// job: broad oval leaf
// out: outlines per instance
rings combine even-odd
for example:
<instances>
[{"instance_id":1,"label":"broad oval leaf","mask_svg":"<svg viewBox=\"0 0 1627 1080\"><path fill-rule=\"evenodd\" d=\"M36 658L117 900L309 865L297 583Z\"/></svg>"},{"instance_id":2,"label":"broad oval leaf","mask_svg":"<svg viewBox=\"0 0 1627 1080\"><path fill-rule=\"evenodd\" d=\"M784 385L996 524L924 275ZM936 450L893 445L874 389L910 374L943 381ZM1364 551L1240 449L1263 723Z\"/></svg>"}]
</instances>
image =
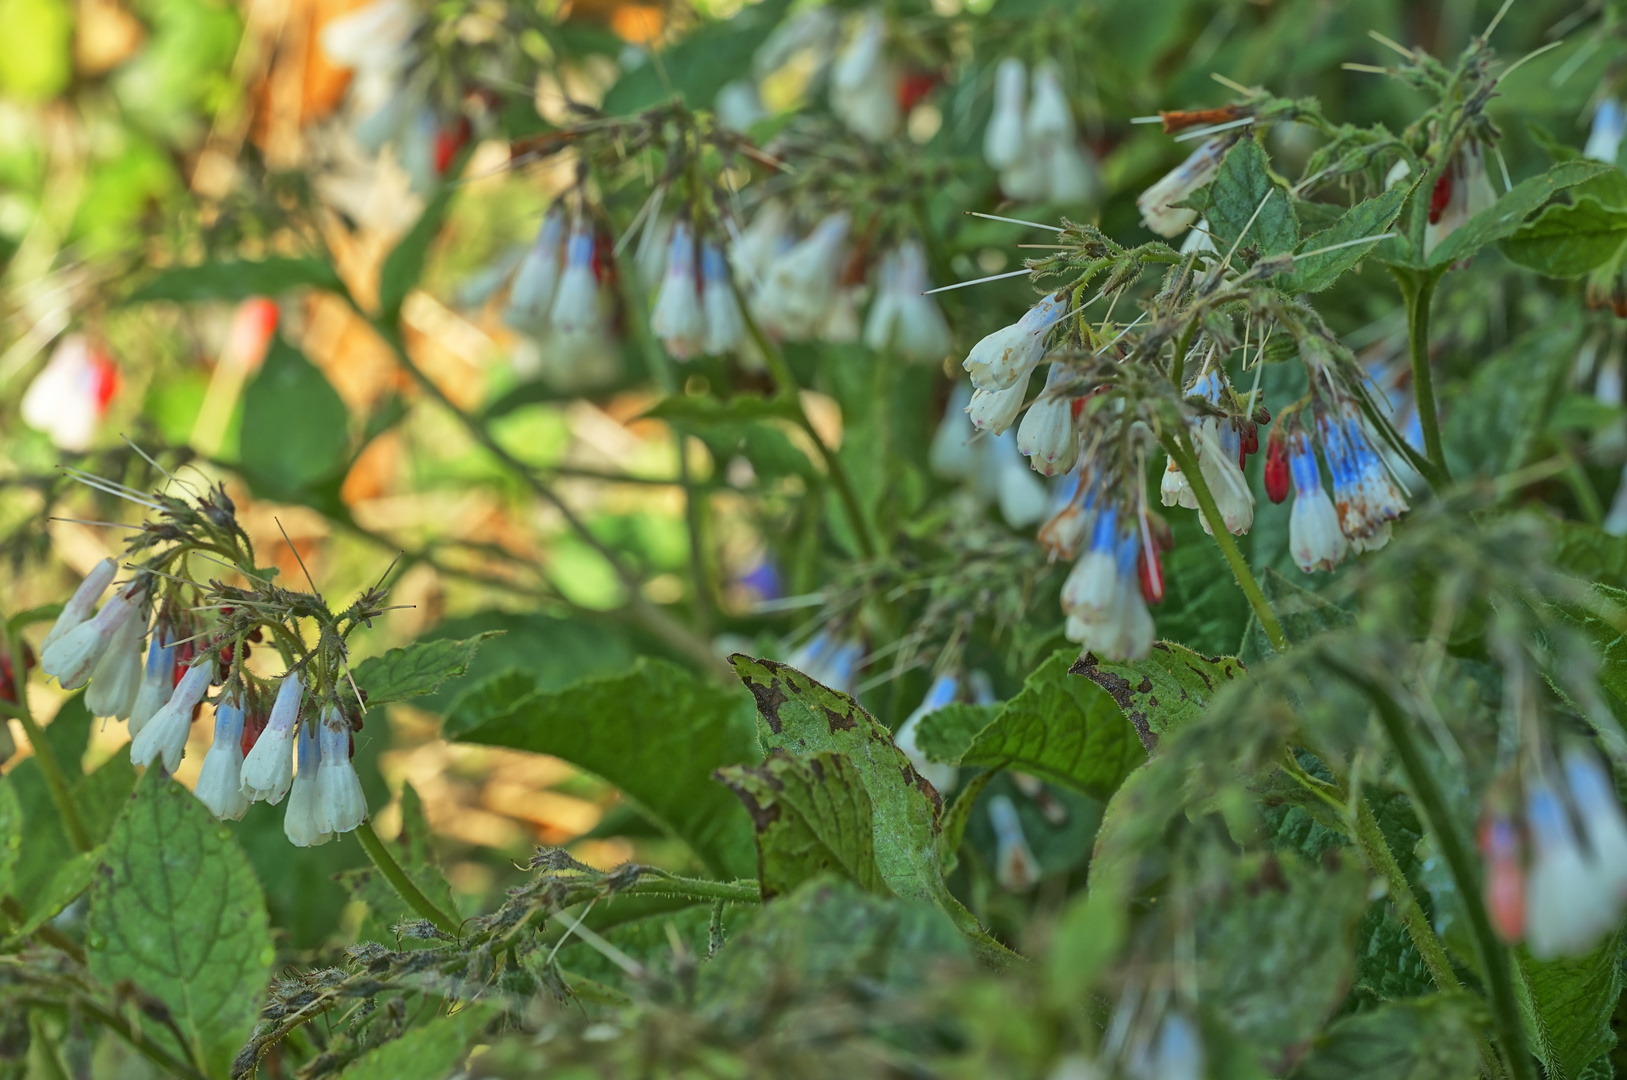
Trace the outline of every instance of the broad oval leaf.
<instances>
[{"instance_id":1,"label":"broad oval leaf","mask_svg":"<svg viewBox=\"0 0 1627 1080\"><path fill-rule=\"evenodd\" d=\"M1444 267L1472 256L1483 247L1517 233L1529 215L1547 202L1557 192L1594 178L1611 167L1595 161L1572 161L1556 165L1544 173L1526 180L1500 196L1493 205L1472 217L1438 244L1427 257L1429 267Z\"/></svg>"},{"instance_id":2,"label":"broad oval leaf","mask_svg":"<svg viewBox=\"0 0 1627 1080\"><path fill-rule=\"evenodd\" d=\"M1246 673L1243 664L1234 657L1206 657L1177 643L1159 641L1145 658L1134 661L1101 661L1092 654L1085 654L1069 671L1099 685L1123 713L1148 754L1156 750L1161 737L1174 733L1200 715L1220 686Z\"/></svg>"},{"instance_id":3,"label":"broad oval leaf","mask_svg":"<svg viewBox=\"0 0 1627 1080\"><path fill-rule=\"evenodd\" d=\"M1611 1020L1623 988L1623 935L1618 932L1586 956L1538 962L1523 947L1513 951L1515 988L1531 1044L1551 1080L1579 1080L1584 1067L1617 1044Z\"/></svg>"},{"instance_id":4,"label":"broad oval leaf","mask_svg":"<svg viewBox=\"0 0 1627 1080\"><path fill-rule=\"evenodd\" d=\"M1606 207L1593 198L1583 198L1570 205L1552 205L1512 235L1499 242L1500 251L1512 261L1550 277L1580 277L1604 263L1618 252L1627 241L1627 209Z\"/></svg>"},{"instance_id":5,"label":"broad oval leaf","mask_svg":"<svg viewBox=\"0 0 1627 1080\"><path fill-rule=\"evenodd\" d=\"M1342 275L1354 267L1372 252L1395 221L1410 192L1410 186L1398 185L1372 198L1365 200L1348 209L1333 225L1309 237L1298 245L1299 251L1312 254L1297 254L1291 271L1281 281L1282 287L1291 292L1319 292L1329 287Z\"/></svg>"},{"instance_id":6,"label":"broad oval leaf","mask_svg":"<svg viewBox=\"0 0 1627 1080\"><path fill-rule=\"evenodd\" d=\"M263 365L249 385L245 394L239 448L239 465L257 491L275 498L296 499L303 491L338 474L345 465L350 438L348 410L322 372L301 353L276 336Z\"/></svg>"},{"instance_id":7,"label":"broad oval leaf","mask_svg":"<svg viewBox=\"0 0 1627 1080\"><path fill-rule=\"evenodd\" d=\"M150 770L112 829L90 897L86 942L91 973L106 986L129 981L164 1004L187 1041L189 1052L209 1075L224 1075L253 1029L275 954L261 891L246 857L226 829L186 788Z\"/></svg>"},{"instance_id":8,"label":"broad oval leaf","mask_svg":"<svg viewBox=\"0 0 1627 1080\"><path fill-rule=\"evenodd\" d=\"M820 753L801 758L774 756L761 766L734 766L719 770L719 778L735 792L750 814L756 829L759 858L759 883L765 900L790 891L807 880L835 871L870 892L889 893L876 865L871 802L848 757L837 753Z\"/></svg>"},{"instance_id":9,"label":"broad oval leaf","mask_svg":"<svg viewBox=\"0 0 1627 1080\"><path fill-rule=\"evenodd\" d=\"M1272 178L1266 153L1255 138L1244 137L1231 148L1210 186L1206 220L1216 248L1224 253L1235 247L1256 246L1266 256L1291 252L1299 241L1298 225L1288 192Z\"/></svg>"},{"instance_id":10,"label":"broad oval leaf","mask_svg":"<svg viewBox=\"0 0 1627 1080\"><path fill-rule=\"evenodd\" d=\"M1438 994L1427 997L1389 1004L1339 1020L1313 1042L1308 1053L1290 1075L1290 1080L1469 1080L1480 1075L1477 1032L1482 1022L1483 1006L1468 994Z\"/></svg>"},{"instance_id":11,"label":"broad oval leaf","mask_svg":"<svg viewBox=\"0 0 1627 1080\"><path fill-rule=\"evenodd\" d=\"M357 665L353 674L357 686L366 692L368 707L433 693L447 680L464 675L482 643L502 631L489 631L463 640L435 639L388 650L384 655L370 658Z\"/></svg>"},{"instance_id":12,"label":"broad oval leaf","mask_svg":"<svg viewBox=\"0 0 1627 1080\"><path fill-rule=\"evenodd\" d=\"M616 676L581 681L556 692L538 692L531 678L519 670L500 675L463 694L449 710L443 730L447 739L513 748L557 756L604 779L687 844L713 873L749 877L756 861L749 818L730 792L712 780L713 772L723 766L761 761L753 736L750 698L663 661L641 657L631 670Z\"/></svg>"}]
</instances>

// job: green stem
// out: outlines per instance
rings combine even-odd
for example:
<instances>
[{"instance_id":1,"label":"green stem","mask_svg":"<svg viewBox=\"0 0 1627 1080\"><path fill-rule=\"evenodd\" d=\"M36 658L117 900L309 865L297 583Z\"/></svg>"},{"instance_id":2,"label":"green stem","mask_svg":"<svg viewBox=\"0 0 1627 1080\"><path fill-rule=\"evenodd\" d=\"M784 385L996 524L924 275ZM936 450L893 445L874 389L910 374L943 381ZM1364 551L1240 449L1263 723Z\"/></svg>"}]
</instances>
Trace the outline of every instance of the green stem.
<instances>
[{"instance_id":1,"label":"green stem","mask_svg":"<svg viewBox=\"0 0 1627 1080\"><path fill-rule=\"evenodd\" d=\"M1366 672L1323 650L1320 656L1324 664L1367 694L1371 701L1412 790L1413 798L1443 857L1462 902L1486 980L1496 1036L1511 1080L1537 1080L1514 989L1507 951L1495 935L1481 898L1481 884L1474 857L1458 830L1445 797L1429 769L1402 708L1386 688Z\"/></svg>"},{"instance_id":2,"label":"green stem","mask_svg":"<svg viewBox=\"0 0 1627 1080\"><path fill-rule=\"evenodd\" d=\"M1386 880L1390 900L1438 989L1444 992L1460 989L1461 983L1451 965L1443 943L1435 932L1380 829L1366 796L1358 800L1355 839L1371 867Z\"/></svg>"},{"instance_id":3,"label":"green stem","mask_svg":"<svg viewBox=\"0 0 1627 1080\"><path fill-rule=\"evenodd\" d=\"M1405 302L1416 410L1422 430L1426 455L1442 480L1450 481L1450 474L1444 457L1433 385L1429 343L1431 302L1440 273L1431 270L1411 271L1396 269L1394 273L1401 288Z\"/></svg>"},{"instance_id":4,"label":"green stem","mask_svg":"<svg viewBox=\"0 0 1627 1080\"><path fill-rule=\"evenodd\" d=\"M727 882L673 875L645 877L628 887L619 891L618 895L653 895L756 904L761 902L761 891L757 880L745 880Z\"/></svg>"},{"instance_id":5,"label":"green stem","mask_svg":"<svg viewBox=\"0 0 1627 1080\"><path fill-rule=\"evenodd\" d=\"M710 643L643 595L641 582L614 552L588 529L587 525L551 487L540 480L534 471L506 450L480 420L461 409L412 361L398 332L390 326L367 314L352 302L353 308L393 350L397 362L427 395L452 414L475 440L513 473L540 498L552 506L581 540L607 562L626 590L628 610L649 630L692 659L704 670L719 672L722 666Z\"/></svg>"},{"instance_id":6,"label":"green stem","mask_svg":"<svg viewBox=\"0 0 1627 1080\"><path fill-rule=\"evenodd\" d=\"M369 821L365 821L355 829L354 833L371 860L409 907L447 934L457 936L462 925L459 920L439 909L408 876L373 830Z\"/></svg>"},{"instance_id":7,"label":"green stem","mask_svg":"<svg viewBox=\"0 0 1627 1080\"><path fill-rule=\"evenodd\" d=\"M826 466L827 472L848 517L862 555L867 558L874 557L879 549L869 521L863 510L845 468L835 451L828 446L818 434L801 402L800 387L783 354L755 321L736 283L734 287L746 329L762 355L783 399L794 409L794 419L816 446Z\"/></svg>"},{"instance_id":8,"label":"green stem","mask_svg":"<svg viewBox=\"0 0 1627 1080\"><path fill-rule=\"evenodd\" d=\"M1174 348L1171 372L1171 381L1178 395L1183 391L1185 361L1198 325L1199 320L1193 317L1177 341Z\"/></svg>"},{"instance_id":9,"label":"green stem","mask_svg":"<svg viewBox=\"0 0 1627 1080\"><path fill-rule=\"evenodd\" d=\"M93 846L89 833L71 796L71 790L54 749L33 717L28 702L28 681L16 637L9 631L4 634L3 646L6 650L12 671L18 673L16 680L17 700L9 711L19 719L46 780L48 791L71 843L80 853L89 851Z\"/></svg>"},{"instance_id":10,"label":"green stem","mask_svg":"<svg viewBox=\"0 0 1627 1080\"><path fill-rule=\"evenodd\" d=\"M1189 449L1185 438L1166 430L1159 438L1191 487L1206 521L1210 523L1214 540L1232 571L1236 582L1247 598L1272 646L1279 654L1287 651L1289 643L1280 623L1232 537L1225 527L1217 506L1198 465L1195 453Z\"/></svg>"},{"instance_id":11,"label":"green stem","mask_svg":"<svg viewBox=\"0 0 1627 1080\"><path fill-rule=\"evenodd\" d=\"M192 1065L173 1056L150 1038L143 1038L124 1017L84 999L72 1001L72 1007L78 1009L82 1014L116 1035L158 1067L163 1076L185 1078L189 1080L207 1080L204 1074ZM35 998L17 1000L16 1004L24 1007L46 1009L65 1009L69 1006L62 1002Z\"/></svg>"}]
</instances>

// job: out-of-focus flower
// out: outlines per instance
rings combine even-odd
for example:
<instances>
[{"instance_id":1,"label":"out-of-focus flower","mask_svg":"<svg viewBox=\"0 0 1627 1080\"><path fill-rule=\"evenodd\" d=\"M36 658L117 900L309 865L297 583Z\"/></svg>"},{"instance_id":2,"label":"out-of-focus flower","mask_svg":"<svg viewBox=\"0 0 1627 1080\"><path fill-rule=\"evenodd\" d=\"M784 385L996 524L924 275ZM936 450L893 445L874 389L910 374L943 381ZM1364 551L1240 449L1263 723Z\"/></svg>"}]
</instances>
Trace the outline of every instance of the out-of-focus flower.
<instances>
[{"instance_id":1,"label":"out-of-focus flower","mask_svg":"<svg viewBox=\"0 0 1627 1080\"><path fill-rule=\"evenodd\" d=\"M43 368L24 393L20 410L23 421L30 427L46 433L58 448L71 452L88 450L94 442L98 426L119 386L118 370L109 356L82 334L72 334L62 339Z\"/></svg>"}]
</instances>

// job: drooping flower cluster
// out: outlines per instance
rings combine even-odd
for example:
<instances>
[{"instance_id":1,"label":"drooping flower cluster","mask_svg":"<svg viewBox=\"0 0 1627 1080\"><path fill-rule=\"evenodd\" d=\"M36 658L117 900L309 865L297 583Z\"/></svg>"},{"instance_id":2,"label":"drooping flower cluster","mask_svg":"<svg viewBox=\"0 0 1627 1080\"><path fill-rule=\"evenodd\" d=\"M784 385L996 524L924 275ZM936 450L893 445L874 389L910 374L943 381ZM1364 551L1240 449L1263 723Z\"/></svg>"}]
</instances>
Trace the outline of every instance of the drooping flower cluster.
<instances>
[{"instance_id":1,"label":"drooping flower cluster","mask_svg":"<svg viewBox=\"0 0 1627 1080\"><path fill-rule=\"evenodd\" d=\"M673 224L666 248L667 256L650 326L671 356L681 361L702 355L726 355L739 349L746 339L745 323L723 248L717 240L708 238L698 243L689 222L681 220Z\"/></svg>"},{"instance_id":2,"label":"drooping flower cluster","mask_svg":"<svg viewBox=\"0 0 1627 1080\"><path fill-rule=\"evenodd\" d=\"M179 766L202 704L214 702L213 736L194 794L219 818L238 819L254 801L280 802L292 785L301 796L285 818L286 834L297 844L319 843L333 834L354 830L368 815L350 755L354 712L363 706L348 682L342 641L347 630L377 615L382 592L371 590L342 615L324 617L316 648L306 648L297 621L326 613L319 598L278 589L253 573L253 554L225 491L216 488L193 501L162 494L148 496L90 476L85 481L157 510L156 518L129 540L131 576L118 582L119 564L111 557L94 566L68 600L40 645L40 670L67 690L85 688L85 708L95 715L129 723L131 762L173 773ZM187 553L205 545L213 552L233 552L250 585L201 584L184 577ZM288 670L269 682L250 673L244 666L252 646L268 633ZM294 770L294 742L298 733L320 750ZM200 612L215 612L214 621L200 619Z\"/></svg>"},{"instance_id":3,"label":"drooping flower cluster","mask_svg":"<svg viewBox=\"0 0 1627 1080\"><path fill-rule=\"evenodd\" d=\"M993 110L985 132L983 150L986 161L999 172L1001 190L1013 200L1076 203L1089 199L1096 186L1096 166L1090 153L1079 141L1074 118L1056 63L1047 60L1034 67L1031 78L1022 60L1007 57L995 68Z\"/></svg>"},{"instance_id":4,"label":"drooping flower cluster","mask_svg":"<svg viewBox=\"0 0 1627 1080\"><path fill-rule=\"evenodd\" d=\"M603 382L615 376L615 352L609 340L609 314L613 303L602 286L605 271L599 259L599 247L590 216L580 207L569 213L557 202L545 215L536 237L516 270L503 316L506 323L540 341L545 376L560 386L573 387Z\"/></svg>"},{"instance_id":5,"label":"drooping flower cluster","mask_svg":"<svg viewBox=\"0 0 1627 1080\"><path fill-rule=\"evenodd\" d=\"M1040 539L1053 559L1078 559L1062 586L1061 602L1066 618L1065 632L1068 639L1107 659L1133 659L1145 656L1153 644L1155 627L1147 604L1161 601L1164 593L1160 554L1164 532L1151 516L1140 493L1139 472L1133 485L1106 476L1082 465L1059 492L1059 507L1040 531Z\"/></svg>"},{"instance_id":6,"label":"drooping flower cluster","mask_svg":"<svg viewBox=\"0 0 1627 1080\"><path fill-rule=\"evenodd\" d=\"M999 435L1014 423L1025 402L1029 377L1046 353L1050 334L1068 311L1065 294L1055 293L1044 298L1032 307L1015 323L995 331L978 341L961 365L970 375L975 390L966 410L976 428Z\"/></svg>"},{"instance_id":7,"label":"drooping flower cluster","mask_svg":"<svg viewBox=\"0 0 1627 1080\"><path fill-rule=\"evenodd\" d=\"M1204 480L1215 501L1217 511L1226 530L1235 535L1247 533L1253 524L1255 500L1242 471L1249 454L1258 451L1258 413L1245 411L1252 402L1245 401L1241 406L1218 367L1203 371L1187 394L1200 399L1216 411L1197 417L1190 427L1192 442ZM1199 519L1206 533L1213 533L1212 524L1199 506L1195 491L1172 458L1167 464L1159 494L1164 505L1200 510Z\"/></svg>"},{"instance_id":8,"label":"drooping flower cluster","mask_svg":"<svg viewBox=\"0 0 1627 1080\"><path fill-rule=\"evenodd\" d=\"M1524 785L1523 821L1499 806L1489 810L1481 822L1480 845L1485 866L1484 901L1498 933L1509 942L1523 941L1537 959L1584 955L1619 925L1627 903L1627 824L1609 770L1590 749L1576 744L1564 749L1557 769L1538 770Z\"/></svg>"}]
</instances>

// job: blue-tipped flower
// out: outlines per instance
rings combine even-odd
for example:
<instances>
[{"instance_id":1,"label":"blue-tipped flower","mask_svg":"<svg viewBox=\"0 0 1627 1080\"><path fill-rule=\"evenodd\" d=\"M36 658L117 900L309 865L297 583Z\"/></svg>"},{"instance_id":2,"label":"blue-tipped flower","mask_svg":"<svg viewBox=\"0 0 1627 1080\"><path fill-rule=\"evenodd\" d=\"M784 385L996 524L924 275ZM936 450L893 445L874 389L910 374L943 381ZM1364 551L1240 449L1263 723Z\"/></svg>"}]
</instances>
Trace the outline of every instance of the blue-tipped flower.
<instances>
[{"instance_id":1,"label":"blue-tipped flower","mask_svg":"<svg viewBox=\"0 0 1627 1080\"><path fill-rule=\"evenodd\" d=\"M1323 486L1314 450L1307 436L1302 432L1296 432L1291 439L1290 469L1295 495L1290 521L1290 549L1297 564L1303 571L1330 570L1343 560L1348 550L1348 543L1340 528L1338 513Z\"/></svg>"},{"instance_id":2,"label":"blue-tipped flower","mask_svg":"<svg viewBox=\"0 0 1627 1080\"><path fill-rule=\"evenodd\" d=\"M1013 893L1029 892L1039 880L1041 868L1026 840L1015 805L1009 797L1003 794L994 796L989 800L988 814L996 836L996 877L1003 889Z\"/></svg>"},{"instance_id":3,"label":"blue-tipped flower","mask_svg":"<svg viewBox=\"0 0 1627 1080\"><path fill-rule=\"evenodd\" d=\"M1601 879L1577 840L1567 808L1558 794L1544 781L1538 780L1527 788L1526 821L1532 856L1526 887L1526 940L1532 955L1540 960L1587 953L1617 922L1619 898Z\"/></svg>"},{"instance_id":4,"label":"blue-tipped flower","mask_svg":"<svg viewBox=\"0 0 1627 1080\"><path fill-rule=\"evenodd\" d=\"M1627 110L1623 109L1622 103L1613 97L1602 99L1595 110L1589 136L1583 152L1585 157L1611 164L1616 162L1622 141L1627 132Z\"/></svg>"},{"instance_id":5,"label":"blue-tipped flower","mask_svg":"<svg viewBox=\"0 0 1627 1080\"><path fill-rule=\"evenodd\" d=\"M133 738L171 697L174 687L175 646L169 643L174 632L160 621L151 634L141 682L129 714L129 732Z\"/></svg>"},{"instance_id":6,"label":"blue-tipped flower","mask_svg":"<svg viewBox=\"0 0 1627 1080\"><path fill-rule=\"evenodd\" d=\"M731 283L729 266L722 250L715 242L707 241L702 248L702 299L706 328L704 350L707 355L719 356L731 353L740 347L745 337L745 325L738 298Z\"/></svg>"},{"instance_id":7,"label":"blue-tipped flower","mask_svg":"<svg viewBox=\"0 0 1627 1080\"><path fill-rule=\"evenodd\" d=\"M599 330L602 324L598 282L594 267L594 241L591 229L579 220L573 227L566 245L566 264L550 310L550 321L557 334L566 335L590 334Z\"/></svg>"},{"instance_id":8,"label":"blue-tipped flower","mask_svg":"<svg viewBox=\"0 0 1627 1080\"><path fill-rule=\"evenodd\" d=\"M218 819L240 820L252 802L242 790L240 774L243 760L242 743L244 712L238 701L222 701L216 706L213 741L207 753L193 793Z\"/></svg>"},{"instance_id":9,"label":"blue-tipped flower","mask_svg":"<svg viewBox=\"0 0 1627 1080\"><path fill-rule=\"evenodd\" d=\"M309 717L301 727L297 744L298 769L294 776L285 814L285 835L293 845L303 847L316 846L327 842L332 834L327 824L319 791L319 775L322 756L317 731L319 724L315 717Z\"/></svg>"},{"instance_id":10,"label":"blue-tipped flower","mask_svg":"<svg viewBox=\"0 0 1627 1080\"><path fill-rule=\"evenodd\" d=\"M704 347L707 329L697 278L696 249L692 227L681 219L674 226L668 248L666 269L651 319L651 329L674 359L686 360L700 354Z\"/></svg>"},{"instance_id":11,"label":"blue-tipped flower","mask_svg":"<svg viewBox=\"0 0 1627 1080\"><path fill-rule=\"evenodd\" d=\"M514 328L531 333L539 333L546 329L563 268L564 254L565 214L557 205L546 214L533 244L526 254L516 274L504 314L504 321Z\"/></svg>"}]
</instances>

